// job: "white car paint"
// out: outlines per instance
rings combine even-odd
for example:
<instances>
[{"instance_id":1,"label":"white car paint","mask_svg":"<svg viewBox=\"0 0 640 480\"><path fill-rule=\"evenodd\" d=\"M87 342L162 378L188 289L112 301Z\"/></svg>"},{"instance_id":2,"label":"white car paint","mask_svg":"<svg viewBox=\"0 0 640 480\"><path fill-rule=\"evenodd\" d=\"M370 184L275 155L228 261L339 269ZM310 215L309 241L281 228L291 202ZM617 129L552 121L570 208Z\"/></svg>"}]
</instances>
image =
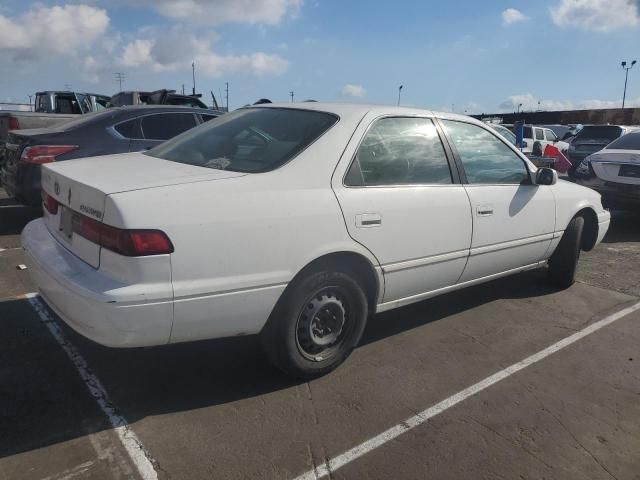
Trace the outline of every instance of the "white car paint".
<instances>
[{"instance_id":1,"label":"white car paint","mask_svg":"<svg viewBox=\"0 0 640 480\"><path fill-rule=\"evenodd\" d=\"M271 172L245 174L187 165L135 153L60 162L43 167L43 190L59 201L61 208L80 211L116 228L162 229L174 245L173 253L140 257L124 257L74 234L70 239L60 233L61 212L33 221L23 231L22 240L33 279L45 301L75 330L99 343L115 347L155 345L260 332L287 286L306 265L321 257L344 251L362 257L371 268L377 281L376 311L383 311L492 278L544 265L554 250L571 218L582 209L590 209L599 218L597 237L600 241L608 229L609 215L602 207L598 193L561 180L554 185L425 185L346 188L343 180L360 142L371 123L384 116L440 118L470 123L492 132L480 122L467 117L415 109L361 105L306 103L258 106L251 108L294 108L330 112L340 116L337 123L291 161ZM536 169L515 147L500 138L534 177Z\"/></svg>"}]
</instances>

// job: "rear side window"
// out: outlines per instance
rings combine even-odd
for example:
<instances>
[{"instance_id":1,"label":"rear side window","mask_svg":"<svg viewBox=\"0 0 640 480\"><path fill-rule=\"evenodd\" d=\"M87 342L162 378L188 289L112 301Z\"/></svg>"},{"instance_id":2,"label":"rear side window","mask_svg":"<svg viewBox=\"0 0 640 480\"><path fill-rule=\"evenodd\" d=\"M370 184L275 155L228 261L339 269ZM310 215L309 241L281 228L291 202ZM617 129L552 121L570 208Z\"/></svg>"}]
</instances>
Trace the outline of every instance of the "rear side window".
<instances>
[{"instance_id":1,"label":"rear side window","mask_svg":"<svg viewBox=\"0 0 640 480\"><path fill-rule=\"evenodd\" d=\"M141 127L144 138L154 140L167 140L194 127L196 123L194 115L189 113L169 113L165 114L155 114L142 117L141 122Z\"/></svg>"},{"instance_id":2,"label":"rear side window","mask_svg":"<svg viewBox=\"0 0 640 480\"><path fill-rule=\"evenodd\" d=\"M128 139L136 139L140 138L140 134L138 126L138 118L123 122L115 126L114 128L119 134Z\"/></svg>"},{"instance_id":3,"label":"rear side window","mask_svg":"<svg viewBox=\"0 0 640 480\"><path fill-rule=\"evenodd\" d=\"M212 115L200 114L202 121L205 122L209 121L216 118L218 117L216 115Z\"/></svg>"},{"instance_id":4,"label":"rear side window","mask_svg":"<svg viewBox=\"0 0 640 480\"><path fill-rule=\"evenodd\" d=\"M448 138L452 141L462 163L469 183L474 184L519 184L529 179L528 171L523 160L501 140L487 130L476 125L455 121L443 120Z\"/></svg>"},{"instance_id":5,"label":"rear side window","mask_svg":"<svg viewBox=\"0 0 640 480\"><path fill-rule=\"evenodd\" d=\"M607 146L607 149L630 150L640 150L640 132L633 132L625 135L614 141Z\"/></svg>"},{"instance_id":6,"label":"rear side window","mask_svg":"<svg viewBox=\"0 0 640 480\"><path fill-rule=\"evenodd\" d=\"M532 128L530 127L525 126L524 128L523 126L523 137L532 139L533 137Z\"/></svg>"},{"instance_id":7,"label":"rear side window","mask_svg":"<svg viewBox=\"0 0 640 480\"><path fill-rule=\"evenodd\" d=\"M210 168L253 173L274 170L290 160L317 139L338 121L338 117L330 113L298 109L276 108L247 108L223 115L198 127L147 152L148 155L177 162Z\"/></svg>"},{"instance_id":8,"label":"rear side window","mask_svg":"<svg viewBox=\"0 0 640 480\"><path fill-rule=\"evenodd\" d=\"M535 131L536 136L535 137L536 140L544 140L544 132L542 129L536 128Z\"/></svg>"},{"instance_id":9,"label":"rear side window","mask_svg":"<svg viewBox=\"0 0 640 480\"><path fill-rule=\"evenodd\" d=\"M452 178L445 152L436 129L431 119L412 118L384 118L375 122L364 137L353 162L345 179L345 185L352 186L412 185L419 184L452 184Z\"/></svg>"}]
</instances>

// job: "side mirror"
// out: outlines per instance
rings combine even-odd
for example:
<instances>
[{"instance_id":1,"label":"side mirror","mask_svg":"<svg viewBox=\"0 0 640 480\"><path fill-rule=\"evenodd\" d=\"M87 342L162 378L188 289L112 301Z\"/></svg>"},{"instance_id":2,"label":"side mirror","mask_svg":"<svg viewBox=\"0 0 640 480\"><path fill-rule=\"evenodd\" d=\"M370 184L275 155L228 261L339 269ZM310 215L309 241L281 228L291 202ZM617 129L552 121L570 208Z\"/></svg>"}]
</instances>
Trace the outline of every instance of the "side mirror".
<instances>
[{"instance_id":1,"label":"side mirror","mask_svg":"<svg viewBox=\"0 0 640 480\"><path fill-rule=\"evenodd\" d=\"M547 167L543 167L538 169L536 173L536 185L555 185L558 179L558 175L557 171Z\"/></svg>"}]
</instances>

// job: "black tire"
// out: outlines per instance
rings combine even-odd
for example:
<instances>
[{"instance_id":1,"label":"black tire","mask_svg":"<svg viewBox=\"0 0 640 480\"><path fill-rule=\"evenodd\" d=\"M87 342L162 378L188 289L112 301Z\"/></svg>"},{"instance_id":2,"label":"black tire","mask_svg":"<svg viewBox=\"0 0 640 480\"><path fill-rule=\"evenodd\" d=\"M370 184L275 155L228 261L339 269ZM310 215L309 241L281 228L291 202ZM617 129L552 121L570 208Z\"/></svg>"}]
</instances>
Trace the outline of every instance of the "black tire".
<instances>
[{"instance_id":1,"label":"black tire","mask_svg":"<svg viewBox=\"0 0 640 480\"><path fill-rule=\"evenodd\" d=\"M569 288L575 281L575 275L578 261L580 255L582 236L584 225L584 218L580 216L576 216L571 221L565 231L555 251L549 261L549 277L552 283L560 288Z\"/></svg>"},{"instance_id":2,"label":"black tire","mask_svg":"<svg viewBox=\"0 0 640 480\"><path fill-rule=\"evenodd\" d=\"M348 357L359 342L364 331L368 314L368 303L366 295L355 274L348 271L314 269L304 273L289 286L276 306L261 334L261 342L266 355L275 366L290 376L305 379L309 379L321 376L335 369Z\"/></svg>"}]
</instances>

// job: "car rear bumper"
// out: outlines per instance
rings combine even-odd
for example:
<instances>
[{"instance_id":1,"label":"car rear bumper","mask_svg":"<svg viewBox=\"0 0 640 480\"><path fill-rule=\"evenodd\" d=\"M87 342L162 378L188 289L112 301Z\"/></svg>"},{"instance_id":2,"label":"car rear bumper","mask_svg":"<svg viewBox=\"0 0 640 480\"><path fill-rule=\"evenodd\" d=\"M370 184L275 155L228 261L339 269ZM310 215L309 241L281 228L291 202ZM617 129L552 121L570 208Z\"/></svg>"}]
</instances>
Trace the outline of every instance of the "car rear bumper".
<instances>
[{"instance_id":1,"label":"car rear bumper","mask_svg":"<svg viewBox=\"0 0 640 480\"><path fill-rule=\"evenodd\" d=\"M173 298L149 298L146 294L143 301L131 301L131 288L139 291L140 285L133 286L117 282L87 264L71 253L50 234L41 218L29 223L22 232L22 244L26 254L26 260L31 277L44 301L71 327L82 335L100 344L111 347L139 347L165 344L169 341L173 318Z\"/></svg>"},{"instance_id":2,"label":"car rear bumper","mask_svg":"<svg viewBox=\"0 0 640 480\"><path fill-rule=\"evenodd\" d=\"M610 204L614 203L619 204L633 205L640 206L640 185L628 184L604 181L597 177L588 179L580 178L576 178L576 183L590 188L600 193L604 202Z\"/></svg>"}]
</instances>

